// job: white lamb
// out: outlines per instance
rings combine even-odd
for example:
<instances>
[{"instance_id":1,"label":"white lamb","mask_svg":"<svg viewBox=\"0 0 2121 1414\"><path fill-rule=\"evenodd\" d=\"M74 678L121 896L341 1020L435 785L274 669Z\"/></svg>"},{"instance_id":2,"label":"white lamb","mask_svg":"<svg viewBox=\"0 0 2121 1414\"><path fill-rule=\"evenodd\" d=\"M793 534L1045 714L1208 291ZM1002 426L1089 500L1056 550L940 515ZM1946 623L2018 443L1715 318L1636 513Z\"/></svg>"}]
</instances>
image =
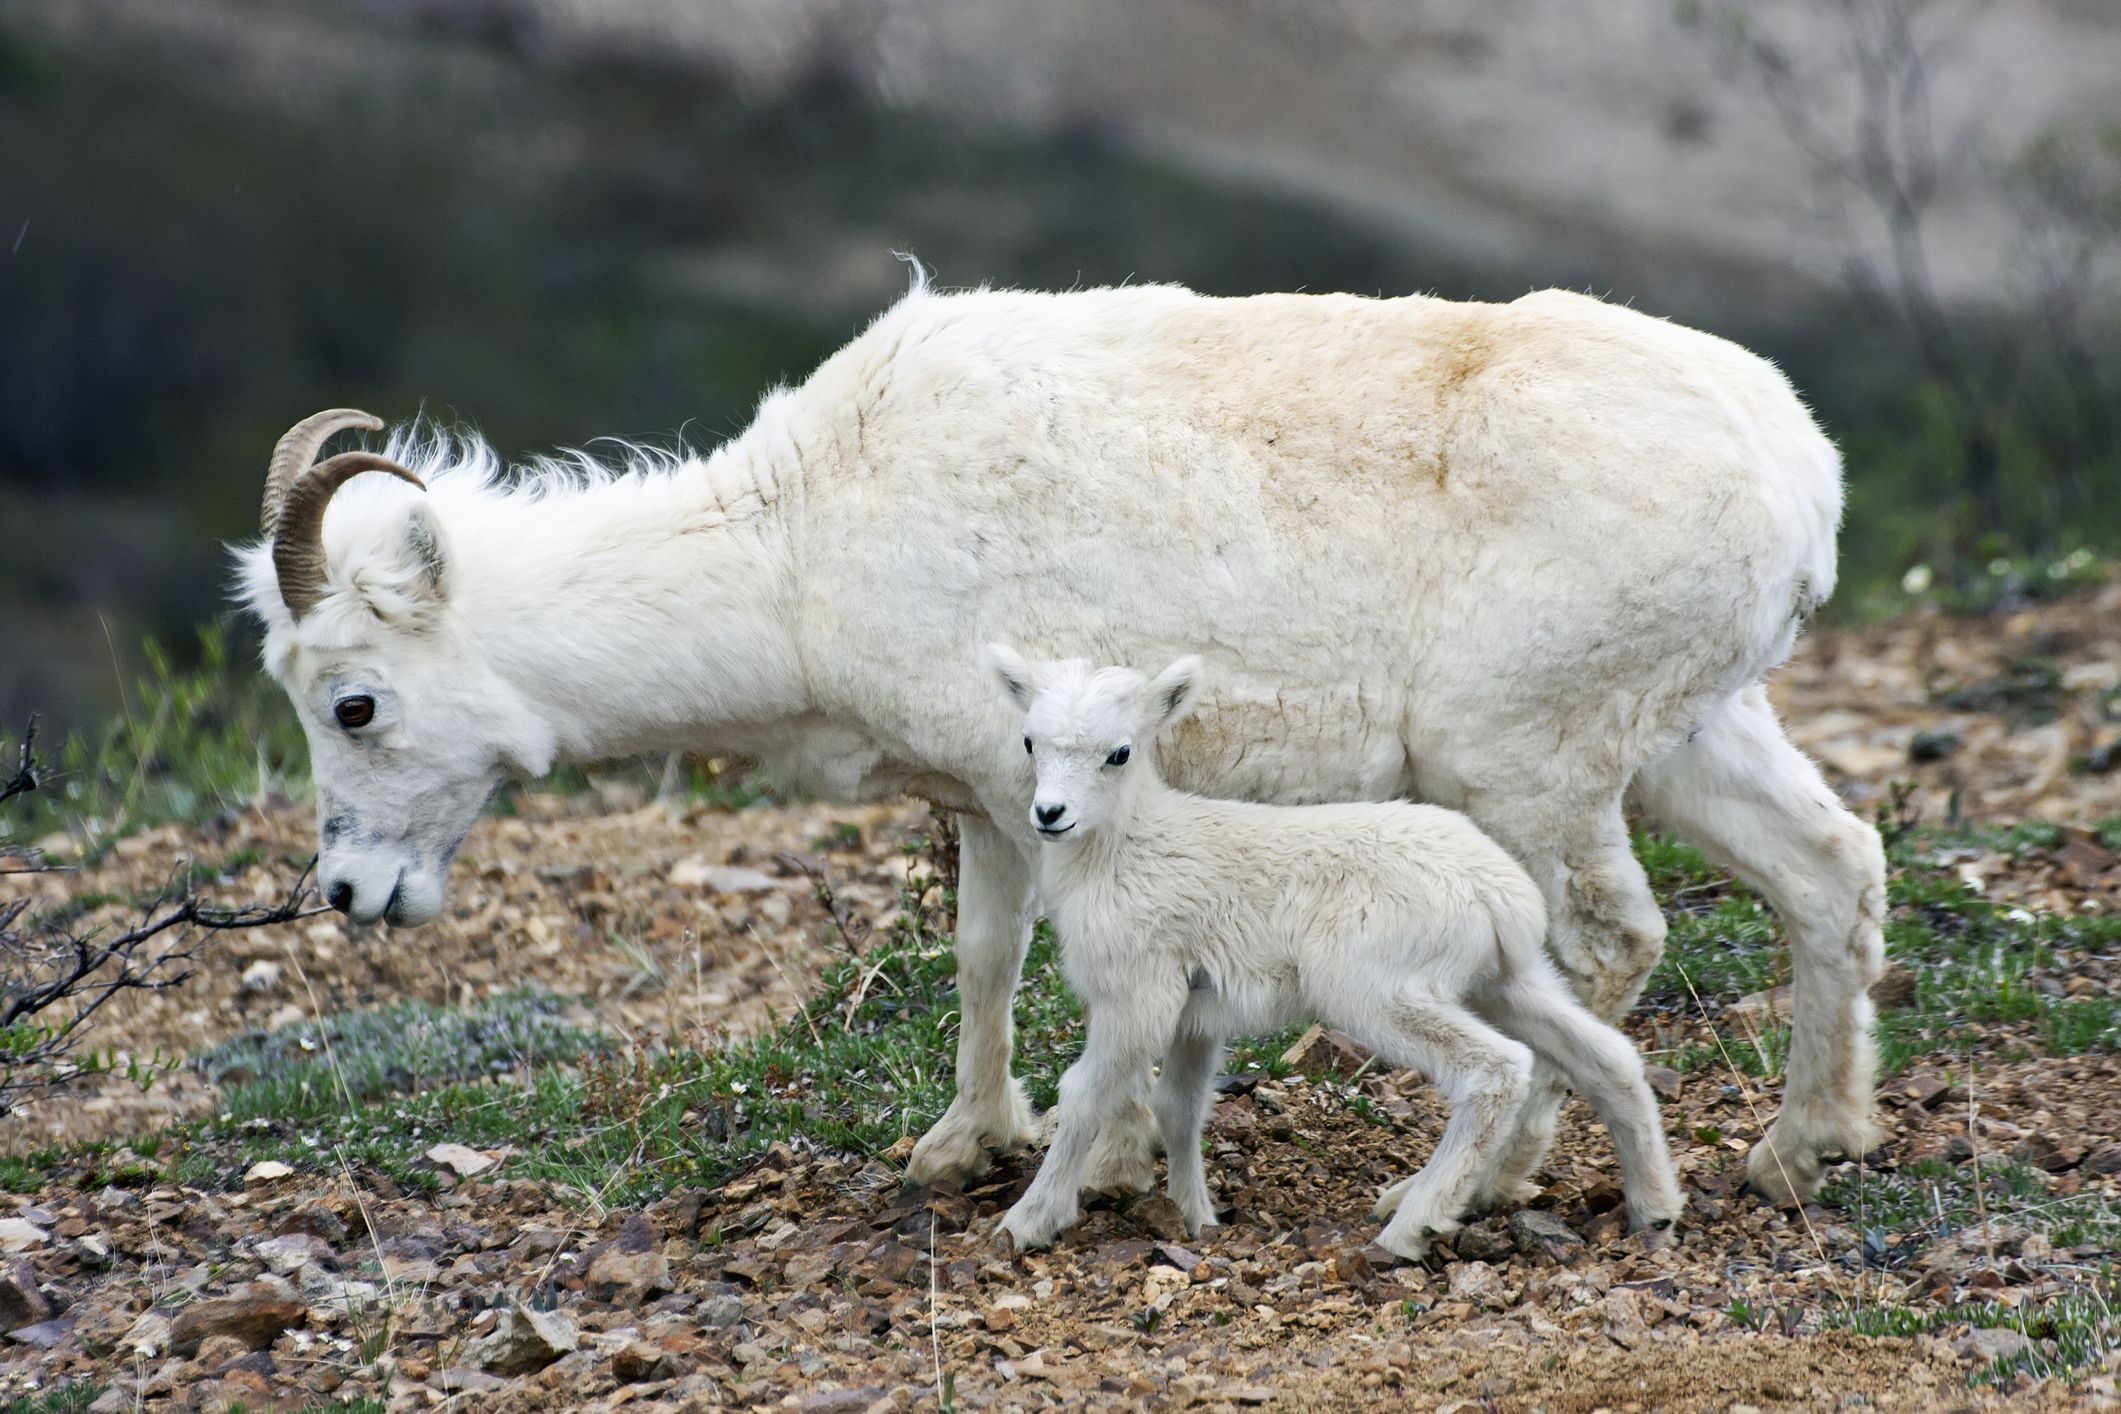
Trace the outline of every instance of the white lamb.
<instances>
[{"instance_id":1,"label":"white lamb","mask_svg":"<svg viewBox=\"0 0 2121 1414\"><path fill-rule=\"evenodd\" d=\"M1534 1056L1555 1066L1597 1110L1617 1144L1633 1227L1661 1241L1682 1205L1640 1059L1622 1034L1596 1019L1567 988L1544 951L1546 906L1525 869L1463 815L1430 806L1390 802L1286 807L1204 798L1168 787L1150 759L1156 734L1188 714L1202 674L1198 658L1180 658L1151 682L1128 668L1091 669L1079 660L1033 664L1003 645L989 645L983 660L1025 715L1025 745L1037 775L1031 823L1041 837L1040 894L1061 938L1063 970L1090 1018L1085 1054L1062 1077L1059 1130L1036 1179L1000 1225L1019 1249L1044 1246L1072 1222L1101 1127L1124 1120L1129 1078L1164 1058L1152 1103L1169 1158L1168 1190L1192 1233L1217 1222L1202 1170L1199 1135L1224 1040L1316 1017L1344 1029L1393 1065L1421 1068L1449 1098L1452 1116L1429 1164L1379 1197L1383 1247L1414 1260L1473 1208L1495 1201L1511 1137L1530 1094Z\"/></svg>"}]
</instances>

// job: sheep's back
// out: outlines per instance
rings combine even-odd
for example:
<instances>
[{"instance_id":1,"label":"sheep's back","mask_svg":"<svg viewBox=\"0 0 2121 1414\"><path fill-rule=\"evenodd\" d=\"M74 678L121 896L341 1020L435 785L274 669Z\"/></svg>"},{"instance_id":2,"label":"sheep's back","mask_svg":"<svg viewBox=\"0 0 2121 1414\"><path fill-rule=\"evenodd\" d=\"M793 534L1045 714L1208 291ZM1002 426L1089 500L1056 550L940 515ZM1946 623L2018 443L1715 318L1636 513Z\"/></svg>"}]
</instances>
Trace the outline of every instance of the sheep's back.
<instances>
[{"instance_id":1,"label":"sheep's back","mask_svg":"<svg viewBox=\"0 0 2121 1414\"><path fill-rule=\"evenodd\" d=\"M879 756L955 781L1014 815L1022 788L1006 722L972 656L979 642L1000 638L1035 656L1079 656L1154 669L1182 652L1202 652L1216 687L1159 754L1176 784L1280 802L1535 790L1543 773L1622 774L1673 745L1707 704L1762 673L1787 649L1799 614L1830 588L1839 463L1779 373L1726 342L1596 301L1551 292L1502 306L1306 295L1211 300L1171 288L911 296L791 395L800 406L799 625L820 701L875 733Z\"/></svg>"}]
</instances>

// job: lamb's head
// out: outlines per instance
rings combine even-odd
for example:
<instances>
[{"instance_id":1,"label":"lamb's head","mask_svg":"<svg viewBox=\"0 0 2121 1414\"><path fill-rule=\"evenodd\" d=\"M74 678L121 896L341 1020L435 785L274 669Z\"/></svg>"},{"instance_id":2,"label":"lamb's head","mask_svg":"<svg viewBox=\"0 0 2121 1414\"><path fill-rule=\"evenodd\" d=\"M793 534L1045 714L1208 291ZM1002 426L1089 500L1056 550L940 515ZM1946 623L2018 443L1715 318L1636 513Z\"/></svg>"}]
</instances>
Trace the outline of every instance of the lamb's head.
<instances>
[{"instance_id":1,"label":"lamb's head","mask_svg":"<svg viewBox=\"0 0 2121 1414\"><path fill-rule=\"evenodd\" d=\"M308 740L320 824L319 888L332 905L361 921L425 922L440 912L449 862L493 791L511 773L539 774L552 759L551 738L489 663L450 597L454 573L448 536L417 475L373 452L346 452L312 465L322 444L337 431L383 425L368 414L337 409L304 420L280 440L268 473L263 510L264 542L240 550L240 592L264 625L266 668L291 697Z\"/></svg>"},{"instance_id":2,"label":"lamb's head","mask_svg":"<svg viewBox=\"0 0 2121 1414\"><path fill-rule=\"evenodd\" d=\"M1023 743L1037 777L1030 822L1044 840L1081 839L1103 829L1126 829L1141 779L1154 770L1149 751L1157 733L1190 713L1203 669L1198 657L1180 657L1152 680L1124 666L1093 669L1080 660L1031 662L1004 645L992 644L983 651L983 662L1005 693L1024 713Z\"/></svg>"}]
</instances>

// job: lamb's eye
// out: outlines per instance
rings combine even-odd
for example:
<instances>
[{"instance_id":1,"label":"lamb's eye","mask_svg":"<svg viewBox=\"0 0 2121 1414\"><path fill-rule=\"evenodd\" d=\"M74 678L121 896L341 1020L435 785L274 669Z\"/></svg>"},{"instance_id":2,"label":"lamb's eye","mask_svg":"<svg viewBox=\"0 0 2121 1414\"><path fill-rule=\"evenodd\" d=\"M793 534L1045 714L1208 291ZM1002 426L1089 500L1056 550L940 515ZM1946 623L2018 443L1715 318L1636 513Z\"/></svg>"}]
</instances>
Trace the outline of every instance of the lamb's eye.
<instances>
[{"instance_id":1,"label":"lamb's eye","mask_svg":"<svg viewBox=\"0 0 2121 1414\"><path fill-rule=\"evenodd\" d=\"M1032 754L1034 750L1032 740L1027 736L1022 740L1027 754Z\"/></svg>"},{"instance_id":2,"label":"lamb's eye","mask_svg":"<svg viewBox=\"0 0 2121 1414\"><path fill-rule=\"evenodd\" d=\"M1130 758L1131 752L1129 746L1123 745L1110 752L1106 760L1106 765L1112 767L1124 766Z\"/></svg>"},{"instance_id":3,"label":"lamb's eye","mask_svg":"<svg viewBox=\"0 0 2121 1414\"><path fill-rule=\"evenodd\" d=\"M367 725L373 719L375 704L370 696L351 696L340 700L334 706L334 715L339 724L349 729L356 729Z\"/></svg>"}]
</instances>

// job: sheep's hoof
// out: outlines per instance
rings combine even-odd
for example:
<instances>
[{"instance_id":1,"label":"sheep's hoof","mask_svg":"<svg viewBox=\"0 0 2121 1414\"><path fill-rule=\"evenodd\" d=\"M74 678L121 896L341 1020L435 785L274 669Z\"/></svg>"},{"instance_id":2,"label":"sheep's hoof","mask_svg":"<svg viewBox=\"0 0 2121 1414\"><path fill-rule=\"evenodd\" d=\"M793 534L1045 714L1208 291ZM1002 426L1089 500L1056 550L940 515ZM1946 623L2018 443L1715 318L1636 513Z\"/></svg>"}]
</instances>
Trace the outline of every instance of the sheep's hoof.
<instances>
[{"instance_id":1,"label":"sheep's hoof","mask_svg":"<svg viewBox=\"0 0 2121 1414\"><path fill-rule=\"evenodd\" d=\"M918 1141L907 1165L907 1178L917 1185L931 1185L946 1181L963 1183L987 1173L993 1165L992 1149L1007 1152L1025 1147L1036 1139L1036 1121L1019 1084L1011 1082L1006 1114L993 1123L993 1117L974 1117L961 1099L953 1102L942 1118Z\"/></svg>"},{"instance_id":2,"label":"sheep's hoof","mask_svg":"<svg viewBox=\"0 0 2121 1414\"><path fill-rule=\"evenodd\" d=\"M1135 1105L1118 1115L1100 1131L1087 1166L1084 1187L1092 1191L1115 1195L1145 1192L1156 1187L1156 1157L1159 1146L1159 1133L1152 1115L1145 1106Z\"/></svg>"},{"instance_id":3,"label":"sheep's hoof","mask_svg":"<svg viewBox=\"0 0 2121 1414\"><path fill-rule=\"evenodd\" d=\"M1779 1207L1796 1207L1813 1197L1822 1183L1827 1166L1834 1161L1866 1153L1878 1143L1882 1132L1867 1116L1841 1128L1841 1133L1823 1133L1817 1127L1807 1136L1786 1112L1753 1147L1748 1157L1745 1190Z\"/></svg>"}]
</instances>

